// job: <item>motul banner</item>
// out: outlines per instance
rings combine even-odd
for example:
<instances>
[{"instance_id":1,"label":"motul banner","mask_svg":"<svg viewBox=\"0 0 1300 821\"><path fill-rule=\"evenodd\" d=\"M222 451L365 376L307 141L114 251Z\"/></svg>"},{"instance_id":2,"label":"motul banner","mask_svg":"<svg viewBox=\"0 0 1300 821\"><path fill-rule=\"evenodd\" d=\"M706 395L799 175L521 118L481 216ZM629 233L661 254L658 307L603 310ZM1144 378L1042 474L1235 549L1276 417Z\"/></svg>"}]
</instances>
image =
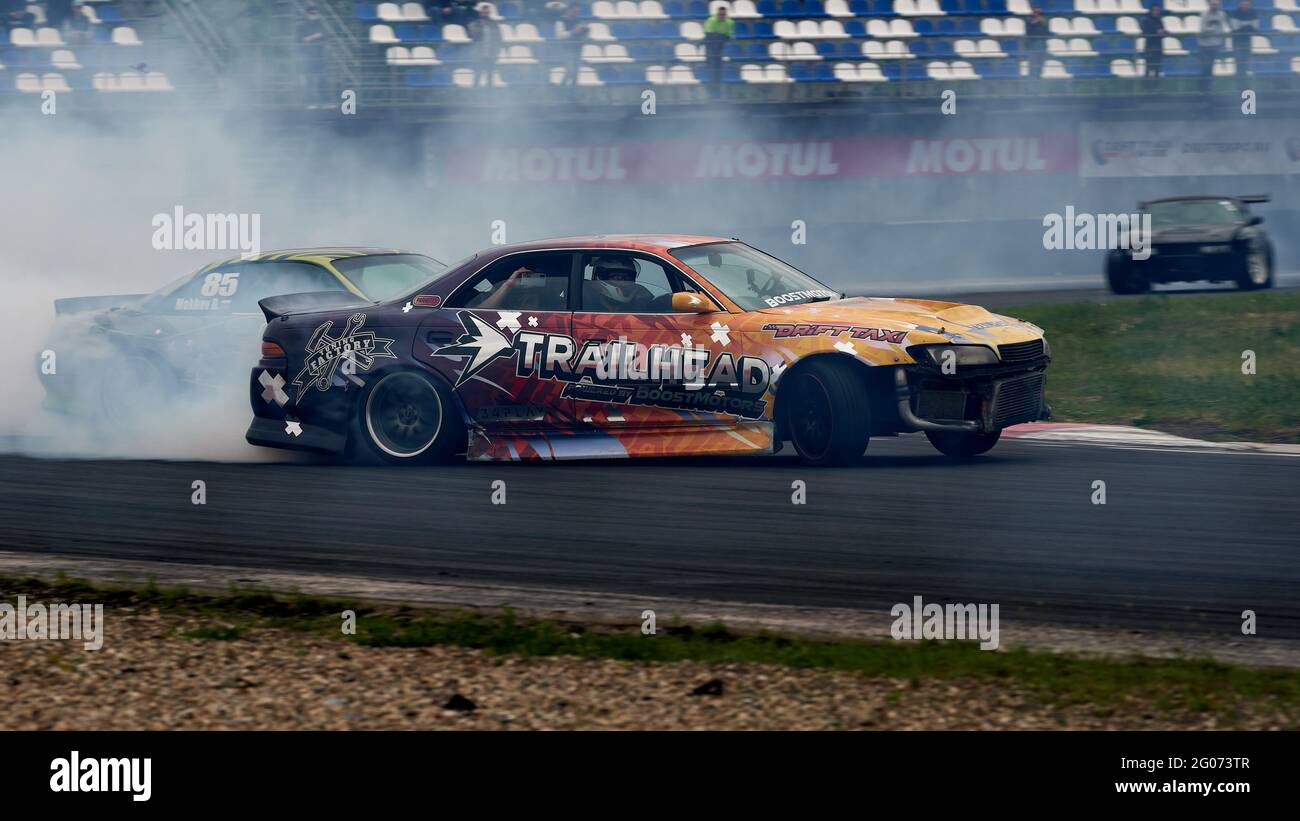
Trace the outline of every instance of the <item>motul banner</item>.
<instances>
[{"instance_id":1,"label":"motul banner","mask_svg":"<svg viewBox=\"0 0 1300 821\"><path fill-rule=\"evenodd\" d=\"M1080 174L1085 177L1257 175L1300 173L1300 126L1293 122L1256 120L1252 117L1243 117L1240 121L1196 122L1143 122L1085 123L1080 130L1081 153Z\"/></svg>"},{"instance_id":2,"label":"motul banner","mask_svg":"<svg viewBox=\"0 0 1300 821\"><path fill-rule=\"evenodd\" d=\"M1026 174L1074 174L1077 170L1077 146L1074 134L1060 133L1031 136L919 137L880 137L803 141L753 141L713 142L684 140L587 145L486 146L482 145L443 146L430 139L432 179L441 182L485 184L744 180L821 179L861 177Z\"/></svg>"}]
</instances>

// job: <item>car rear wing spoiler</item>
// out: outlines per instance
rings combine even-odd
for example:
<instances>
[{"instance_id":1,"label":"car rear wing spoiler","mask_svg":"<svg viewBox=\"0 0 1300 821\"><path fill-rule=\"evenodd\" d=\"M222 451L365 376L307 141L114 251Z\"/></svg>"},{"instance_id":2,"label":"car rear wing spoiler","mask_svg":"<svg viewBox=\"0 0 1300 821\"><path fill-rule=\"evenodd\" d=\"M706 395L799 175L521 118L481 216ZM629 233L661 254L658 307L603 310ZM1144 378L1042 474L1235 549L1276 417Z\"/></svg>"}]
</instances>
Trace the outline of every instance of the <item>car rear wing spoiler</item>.
<instances>
[{"instance_id":1,"label":"car rear wing spoiler","mask_svg":"<svg viewBox=\"0 0 1300 821\"><path fill-rule=\"evenodd\" d=\"M144 298L147 294L121 294L57 299L53 302L56 316L71 315L120 306Z\"/></svg>"},{"instance_id":2,"label":"car rear wing spoiler","mask_svg":"<svg viewBox=\"0 0 1300 821\"><path fill-rule=\"evenodd\" d=\"M1260 194L1258 195L1243 195L1238 197L1238 200L1244 203L1254 204L1261 203L1268 203L1271 199L1271 195L1265 194Z\"/></svg>"},{"instance_id":3,"label":"car rear wing spoiler","mask_svg":"<svg viewBox=\"0 0 1300 821\"><path fill-rule=\"evenodd\" d=\"M360 297L345 291L321 291L274 296L262 299L258 303L268 322L280 317L295 313L307 313L349 306L370 304Z\"/></svg>"}]
</instances>

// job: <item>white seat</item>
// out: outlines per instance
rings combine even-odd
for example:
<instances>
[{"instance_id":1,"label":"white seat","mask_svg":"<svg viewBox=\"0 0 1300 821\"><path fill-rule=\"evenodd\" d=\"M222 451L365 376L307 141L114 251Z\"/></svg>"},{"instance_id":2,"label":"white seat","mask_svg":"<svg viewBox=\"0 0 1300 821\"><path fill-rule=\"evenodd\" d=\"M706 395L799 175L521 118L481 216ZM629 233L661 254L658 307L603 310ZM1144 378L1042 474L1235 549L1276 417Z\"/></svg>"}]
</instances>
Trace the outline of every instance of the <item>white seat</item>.
<instances>
[{"instance_id":1,"label":"white seat","mask_svg":"<svg viewBox=\"0 0 1300 821\"><path fill-rule=\"evenodd\" d=\"M71 50L63 49L58 49L53 52L51 56L51 62L54 67L62 69L77 69L81 68L81 64L77 60L75 55Z\"/></svg>"},{"instance_id":2,"label":"white seat","mask_svg":"<svg viewBox=\"0 0 1300 821\"><path fill-rule=\"evenodd\" d=\"M949 63L949 70L951 79L966 80L971 80L979 78L971 63L962 60L958 60Z\"/></svg>"},{"instance_id":3,"label":"white seat","mask_svg":"<svg viewBox=\"0 0 1300 821\"><path fill-rule=\"evenodd\" d=\"M442 38L445 42L457 44L466 44L471 42L465 27L459 24L445 24L442 30Z\"/></svg>"},{"instance_id":4,"label":"white seat","mask_svg":"<svg viewBox=\"0 0 1300 821\"><path fill-rule=\"evenodd\" d=\"M787 75L785 66L780 64L768 64L764 69L764 81L770 83L779 83L794 82Z\"/></svg>"},{"instance_id":5,"label":"white seat","mask_svg":"<svg viewBox=\"0 0 1300 821\"><path fill-rule=\"evenodd\" d=\"M133 28L126 26L121 26L112 29L111 39L114 44L126 46L138 46L142 45L141 41Z\"/></svg>"},{"instance_id":6,"label":"white seat","mask_svg":"<svg viewBox=\"0 0 1300 821\"><path fill-rule=\"evenodd\" d=\"M1002 35L1010 37L1024 37L1026 34L1025 22L1017 17L1003 20Z\"/></svg>"},{"instance_id":7,"label":"white seat","mask_svg":"<svg viewBox=\"0 0 1300 821\"><path fill-rule=\"evenodd\" d=\"M1061 61L1052 59L1044 60L1043 73L1043 78L1069 78L1072 76Z\"/></svg>"},{"instance_id":8,"label":"white seat","mask_svg":"<svg viewBox=\"0 0 1300 821\"><path fill-rule=\"evenodd\" d=\"M821 29L817 21L811 20L802 20L797 23L798 37L810 39L817 39L822 36Z\"/></svg>"},{"instance_id":9,"label":"white seat","mask_svg":"<svg viewBox=\"0 0 1300 821\"><path fill-rule=\"evenodd\" d=\"M1111 74L1116 77L1127 78L1138 76L1136 73L1132 63L1127 59L1121 58L1111 59L1110 66Z\"/></svg>"},{"instance_id":10,"label":"white seat","mask_svg":"<svg viewBox=\"0 0 1300 821\"><path fill-rule=\"evenodd\" d=\"M1075 0L1075 12L1082 14L1092 14L1097 13L1097 0Z\"/></svg>"},{"instance_id":11,"label":"white seat","mask_svg":"<svg viewBox=\"0 0 1300 821\"><path fill-rule=\"evenodd\" d=\"M695 77L689 66L675 65L669 71L669 81L673 84L680 84L685 85L698 84L699 82Z\"/></svg>"},{"instance_id":12,"label":"white seat","mask_svg":"<svg viewBox=\"0 0 1300 821\"><path fill-rule=\"evenodd\" d=\"M910 21L902 19L890 20L890 36L895 37L917 37Z\"/></svg>"},{"instance_id":13,"label":"white seat","mask_svg":"<svg viewBox=\"0 0 1300 821\"><path fill-rule=\"evenodd\" d=\"M604 85L597 72L592 68L588 66L583 66L579 68L576 84L580 86L599 86Z\"/></svg>"},{"instance_id":14,"label":"white seat","mask_svg":"<svg viewBox=\"0 0 1300 821\"><path fill-rule=\"evenodd\" d=\"M592 5L592 15L599 18L611 19L617 17L617 13L614 3L607 0L597 0Z\"/></svg>"},{"instance_id":15,"label":"white seat","mask_svg":"<svg viewBox=\"0 0 1300 821\"><path fill-rule=\"evenodd\" d=\"M927 74L931 79L942 80L949 79L950 75L949 67L946 62L938 61L928 62L926 68Z\"/></svg>"},{"instance_id":16,"label":"white seat","mask_svg":"<svg viewBox=\"0 0 1300 821\"><path fill-rule=\"evenodd\" d=\"M140 74L132 71L122 72L118 77L118 90L125 92L134 92L144 90L144 84L143 79Z\"/></svg>"},{"instance_id":17,"label":"white seat","mask_svg":"<svg viewBox=\"0 0 1300 821\"><path fill-rule=\"evenodd\" d=\"M1071 28L1074 35L1094 36L1100 33L1091 18L1083 17L1077 17L1073 19Z\"/></svg>"},{"instance_id":18,"label":"white seat","mask_svg":"<svg viewBox=\"0 0 1300 821\"><path fill-rule=\"evenodd\" d=\"M1005 57L1006 55L997 41L992 39L982 39L977 43L979 56L984 57Z\"/></svg>"},{"instance_id":19,"label":"white seat","mask_svg":"<svg viewBox=\"0 0 1300 821\"><path fill-rule=\"evenodd\" d=\"M902 16L913 16L917 15L916 4L915 0L894 0L893 5L894 14Z\"/></svg>"},{"instance_id":20,"label":"white seat","mask_svg":"<svg viewBox=\"0 0 1300 821\"><path fill-rule=\"evenodd\" d=\"M1010 14L1015 15L1022 15L1027 16L1031 14L1032 10L1029 0L1008 0L1007 7Z\"/></svg>"},{"instance_id":21,"label":"white seat","mask_svg":"<svg viewBox=\"0 0 1300 821\"><path fill-rule=\"evenodd\" d=\"M868 57L879 58L885 56L885 46L880 40L867 40L860 43L860 51L864 57Z\"/></svg>"},{"instance_id":22,"label":"white seat","mask_svg":"<svg viewBox=\"0 0 1300 821\"><path fill-rule=\"evenodd\" d=\"M381 20L388 22L400 22L404 20L400 7L397 3L389 2L377 4L376 11L376 16Z\"/></svg>"},{"instance_id":23,"label":"white seat","mask_svg":"<svg viewBox=\"0 0 1300 821\"><path fill-rule=\"evenodd\" d=\"M1003 21L997 18L983 18L980 23L980 27L981 33L991 37L1000 36L1003 32Z\"/></svg>"},{"instance_id":24,"label":"white seat","mask_svg":"<svg viewBox=\"0 0 1300 821\"><path fill-rule=\"evenodd\" d=\"M1098 14L1113 15L1120 13L1121 9L1118 0L1096 0L1096 9Z\"/></svg>"},{"instance_id":25,"label":"white seat","mask_svg":"<svg viewBox=\"0 0 1300 821\"><path fill-rule=\"evenodd\" d=\"M1192 33L1199 33L1201 30L1201 21L1199 16L1189 16L1183 19L1183 28L1185 32Z\"/></svg>"},{"instance_id":26,"label":"white seat","mask_svg":"<svg viewBox=\"0 0 1300 821\"><path fill-rule=\"evenodd\" d=\"M1293 33L1297 31L1296 23L1289 15L1283 14L1275 14L1272 19L1273 27L1275 31Z\"/></svg>"},{"instance_id":27,"label":"white seat","mask_svg":"<svg viewBox=\"0 0 1300 821\"><path fill-rule=\"evenodd\" d=\"M1119 0L1119 8L1121 13L1142 15L1146 12L1141 0Z\"/></svg>"},{"instance_id":28,"label":"white seat","mask_svg":"<svg viewBox=\"0 0 1300 821\"><path fill-rule=\"evenodd\" d=\"M833 17L853 17L854 15L850 9L846 0L826 0L824 7L827 14ZM853 73L856 75L856 68Z\"/></svg>"},{"instance_id":29,"label":"white seat","mask_svg":"<svg viewBox=\"0 0 1300 821\"><path fill-rule=\"evenodd\" d=\"M1068 35L1071 31L1071 26L1068 18L1054 17L1049 19L1049 33L1057 35Z\"/></svg>"},{"instance_id":30,"label":"white seat","mask_svg":"<svg viewBox=\"0 0 1300 821\"><path fill-rule=\"evenodd\" d=\"M776 37L783 39L796 39L799 35L798 28L795 22L788 20L779 20L774 23L773 31Z\"/></svg>"},{"instance_id":31,"label":"white seat","mask_svg":"<svg viewBox=\"0 0 1300 821\"><path fill-rule=\"evenodd\" d=\"M408 63L410 58L410 52L405 46L391 46L386 49L386 62L391 65L404 65Z\"/></svg>"},{"instance_id":32,"label":"white seat","mask_svg":"<svg viewBox=\"0 0 1300 821\"><path fill-rule=\"evenodd\" d=\"M369 30L369 39L371 43L381 44L396 43L400 42L396 36L392 27L386 24L373 24Z\"/></svg>"},{"instance_id":33,"label":"white seat","mask_svg":"<svg viewBox=\"0 0 1300 821\"><path fill-rule=\"evenodd\" d=\"M175 90L165 73L153 71L146 73L144 80L144 86L146 91L173 91Z\"/></svg>"},{"instance_id":34,"label":"white seat","mask_svg":"<svg viewBox=\"0 0 1300 821\"><path fill-rule=\"evenodd\" d=\"M15 79L15 89L20 92L27 93L38 93L43 90L40 79L36 74L30 73L19 73Z\"/></svg>"},{"instance_id":35,"label":"white seat","mask_svg":"<svg viewBox=\"0 0 1300 821\"><path fill-rule=\"evenodd\" d=\"M740 76L742 81L746 83L759 84L764 82L765 75L761 66L753 64L744 64L740 70Z\"/></svg>"},{"instance_id":36,"label":"white seat","mask_svg":"<svg viewBox=\"0 0 1300 821\"><path fill-rule=\"evenodd\" d=\"M791 44L785 41L776 41L769 44L769 56L775 60L784 60L789 59L791 48Z\"/></svg>"},{"instance_id":37,"label":"white seat","mask_svg":"<svg viewBox=\"0 0 1300 821\"><path fill-rule=\"evenodd\" d=\"M608 24L599 22L591 22L588 27L588 39L592 41L613 41L616 39L609 30Z\"/></svg>"},{"instance_id":38,"label":"white seat","mask_svg":"<svg viewBox=\"0 0 1300 821\"><path fill-rule=\"evenodd\" d=\"M791 50L788 59L795 60L820 60L821 58L811 43L803 41L792 44Z\"/></svg>"},{"instance_id":39,"label":"white seat","mask_svg":"<svg viewBox=\"0 0 1300 821\"><path fill-rule=\"evenodd\" d=\"M849 36L845 30L843 24L838 20L823 20L821 26L821 37L828 39L847 39Z\"/></svg>"},{"instance_id":40,"label":"white seat","mask_svg":"<svg viewBox=\"0 0 1300 821\"><path fill-rule=\"evenodd\" d=\"M938 0L916 0L916 11L919 16L942 16L947 14L942 9Z\"/></svg>"},{"instance_id":41,"label":"white seat","mask_svg":"<svg viewBox=\"0 0 1300 821\"><path fill-rule=\"evenodd\" d=\"M1212 68L1212 72L1214 76L1232 76L1236 74L1235 58L1231 57L1215 59Z\"/></svg>"},{"instance_id":42,"label":"white seat","mask_svg":"<svg viewBox=\"0 0 1300 821\"><path fill-rule=\"evenodd\" d=\"M914 57L904 42L897 40L891 40L886 43L885 48L886 55L893 58L898 58L909 59Z\"/></svg>"},{"instance_id":43,"label":"white seat","mask_svg":"<svg viewBox=\"0 0 1300 821\"><path fill-rule=\"evenodd\" d=\"M642 0L638 5L640 19L666 19L668 16L664 10L659 0Z\"/></svg>"},{"instance_id":44,"label":"white seat","mask_svg":"<svg viewBox=\"0 0 1300 821\"><path fill-rule=\"evenodd\" d=\"M41 46L61 46L65 45L58 30L50 27L43 27L36 30L36 43ZM136 39L134 43L128 43L138 45L140 40ZM132 36L134 36L134 30L131 30ZM113 33L116 36L117 29Z\"/></svg>"},{"instance_id":45,"label":"white seat","mask_svg":"<svg viewBox=\"0 0 1300 821\"><path fill-rule=\"evenodd\" d=\"M1161 39L1163 53L1167 55L1180 56L1189 54L1188 50L1184 48L1180 40L1176 37L1166 36Z\"/></svg>"},{"instance_id":46,"label":"white seat","mask_svg":"<svg viewBox=\"0 0 1300 821\"><path fill-rule=\"evenodd\" d=\"M888 22L882 19L875 18L867 21L867 33L874 38L888 38L890 35Z\"/></svg>"},{"instance_id":47,"label":"white seat","mask_svg":"<svg viewBox=\"0 0 1300 821\"><path fill-rule=\"evenodd\" d=\"M1131 16L1122 16L1117 19L1116 23L1117 31L1122 34L1129 36L1140 36L1141 32L1141 27L1137 20Z\"/></svg>"},{"instance_id":48,"label":"white seat","mask_svg":"<svg viewBox=\"0 0 1300 821\"><path fill-rule=\"evenodd\" d=\"M402 13L405 20L417 22L427 22L429 18L425 10L421 4L414 2L408 2L402 5Z\"/></svg>"},{"instance_id":49,"label":"white seat","mask_svg":"<svg viewBox=\"0 0 1300 821\"><path fill-rule=\"evenodd\" d=\"M640 16L640 9L637 3L632 0L618 0L615 5L617 17L623 19L638 19Z\"/></svg>"},{"instance_id":50,"label":"white seat","mask_svg":"<svg viewBox=\"0 0 1300 821\"><path fill-rule=\"evenodd\" d=\"M411 49L410 54L409 63L416 65L437 65L441 63L436 56L434 49L429 46L417 46Z\"/></svg>"},{"instance_id":51,"label":"white seat","mask_svg":"<svg viewBox=\"0 0 1300 821\"><path fill-rule=\"evenodd\" d=\"M105 92L111 92L116 91L116 78L111 72L96 72L92 79L92 86L95 90Z\"/></svg>"},{"instance_id":52,"label":"white seat","mask_svg":"<svg viewBox=\"0 0 1300 821\"><path fill-rule=\"evenodd\" d=\"M14 28L10 30L10 41L12 45L19 46L31 46L36 44L35 35L30 29L22 28ZM29 76L35 77L34 74Z\"/></svg>"},{"instance_id":53,"label":"white seat","mask_svg":"<svg viewBox=\"0 0 1300 821\"><path fill-rule=\"evenodd\" d=\"M976 43L969 39L958 39L953 43L954 51L958 54L964 56L977 56L978 50Z\"/></svg>"},{"instance_id":54,"label":"white seat","mask_svg":"<svg viewBox=\"0 0 1300 821\"><path fill-rule=\"evenodd\" d=\"M693 43L677 43L674 48L674 55L677 60L681 62L696 62L703 61L705 58L702 45L698 45Z\"/></svg>"},{"instance_id":55,"label":"white seat","mask_svg":"<svg viewBox=\"0 0 1300 821\"><path fill-rule=\"evenodd\" d=\"M686 21L680 25L679 30L682 38L688 40L704 40L704 31L701 23L694 21Z\"/></svg>"},{"instance_id":56,"label":"white seat","mask_svg":"<svg viewBox=\"0 0 1300 821\"><path fill-rule=\"evenodd\" d=\"M1271 55L1277 54L1278 50L1272 46L1267 36L1261 35L1252 35L1250 39L1251 43L1251 50L1252 54Z\"/></svg>"},{"instance_id":57,"label":"white seat","mask_svg":"<svg viewBox=\"0 0 1300 821\"><path fill-rule=\"evenodd\" d=\"M663 66L659 65L651 65L646 68L645 78L648 82L654 85L664 84L666 81L666 72Z\"/></svg>"},{"instance_id":58,"label":"white seat","mask_svg":"<svg viewBox=\"0 0 1300 821\"><path fill-rule=\"evenodd\" d=\"M735 0L731 13L732 16L738 19L750 19L761 18L762 16L757 10L754 0Z\"/></svg>"}]
</instances>

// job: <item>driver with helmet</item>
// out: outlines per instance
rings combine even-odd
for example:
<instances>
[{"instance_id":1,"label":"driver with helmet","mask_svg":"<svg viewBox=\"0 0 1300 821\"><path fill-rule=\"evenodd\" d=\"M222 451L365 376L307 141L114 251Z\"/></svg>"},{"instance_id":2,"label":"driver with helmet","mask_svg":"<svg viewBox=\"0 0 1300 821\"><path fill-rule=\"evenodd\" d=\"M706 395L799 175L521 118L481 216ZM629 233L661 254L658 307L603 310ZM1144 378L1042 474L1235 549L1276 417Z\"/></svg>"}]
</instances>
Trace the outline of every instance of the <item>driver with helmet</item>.
<instances>
[{"instance_id":1,"label":"driver with helmet","mask_svg":"<svg viewBox=\"0 0 1300 821\"><path fill-rule=\"evenodd\" d=\"M633 259L623 256L598 256L591 261L592 279L584 283L583 296L583 310L600 312L618 312L643 311L651 308L654 296L648 289L636 282L638 271Z\"/></svg>"}]
</instances>

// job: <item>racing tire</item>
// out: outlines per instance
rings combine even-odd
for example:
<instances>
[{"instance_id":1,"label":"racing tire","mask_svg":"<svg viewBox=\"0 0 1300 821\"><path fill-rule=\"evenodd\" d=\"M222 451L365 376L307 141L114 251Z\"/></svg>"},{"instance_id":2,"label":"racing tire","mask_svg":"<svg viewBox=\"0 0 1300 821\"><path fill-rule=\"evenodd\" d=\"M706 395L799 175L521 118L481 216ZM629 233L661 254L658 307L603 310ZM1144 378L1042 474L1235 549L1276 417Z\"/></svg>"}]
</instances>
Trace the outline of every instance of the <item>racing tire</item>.
<instances>
[{"instance_id":1,"label":"racing tire","mask_svg":"<svg viewBox=\"0 0 1300 821\"><path fill-rule=\"evenodd\" d=\"M1272 259L1266 250L1248 250L1242 257L1240 263L1240 271L1235 281L1239 290L1253 290L1270 288L1274 285Z\"/></svg>"},{"instance_id":2,"label":"racing tire","mask_svg":"<svg viewBox=\"0 0 1300 821\"><path fill-rule=\"evenodd\" d=\"M786 398L782 405L784 429L804 463L813 466L841 466L851 464L859 460L870 442L870 406L863 383L847 364L814 360L787 377L781 386Z\"/></svg>"},{"instance_id":3,"label":"racing tire","mask_svg":"<svg viewBox=\"0 0 1300 821\"><path fill-rule=\"evenodd\" d=\"M1147 293L1152 289L1149 281L1135 270L1134 266L1128 263L1108 260L1106 266L1106 276L1108 285L1112 293L1119 295L1127 295Z\"/></svg>"},{"instance_id":4,"label":"racing tire","mask_svg":"<svg viewBox=\"0 0 1300 821\"><path fill-rule=\"evenodd\" d=\"M438 380L418 371L401 369L385 372L372 379L359 397L349 455L353 461L377 461L388 464L424 464L446 460L464 443L464 429L450 390Z\"/></svg>"},{"instance_id":5,"label":"racing tire","mask_svg":"<svg viewBox=\"0 0 1300 821\"><path fill-rule=\"evenodd\" d=\"M1002 431L1000 429L989 433L979 433L955 431L926 431L926 435L931 444L944 455L955 458L969 458L985 453L994 447L999 440Z\"/></svg>"}]
</instances>

